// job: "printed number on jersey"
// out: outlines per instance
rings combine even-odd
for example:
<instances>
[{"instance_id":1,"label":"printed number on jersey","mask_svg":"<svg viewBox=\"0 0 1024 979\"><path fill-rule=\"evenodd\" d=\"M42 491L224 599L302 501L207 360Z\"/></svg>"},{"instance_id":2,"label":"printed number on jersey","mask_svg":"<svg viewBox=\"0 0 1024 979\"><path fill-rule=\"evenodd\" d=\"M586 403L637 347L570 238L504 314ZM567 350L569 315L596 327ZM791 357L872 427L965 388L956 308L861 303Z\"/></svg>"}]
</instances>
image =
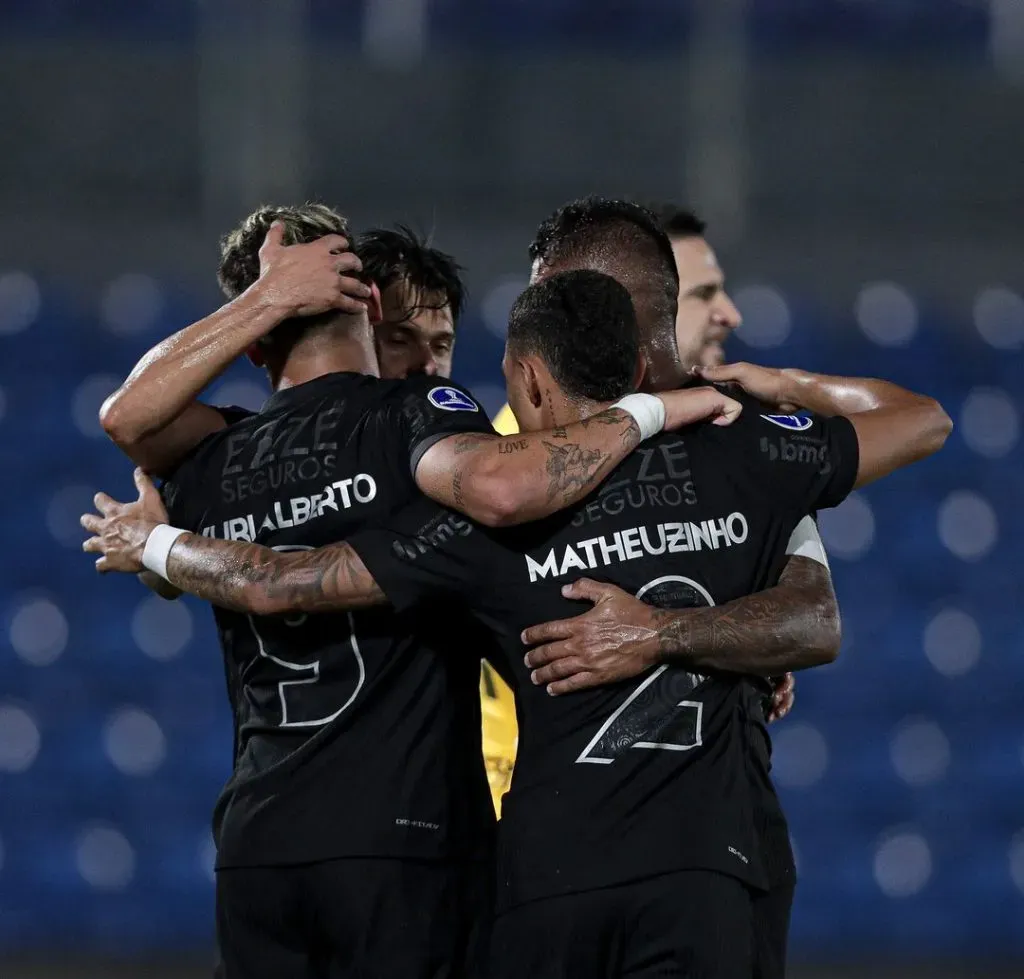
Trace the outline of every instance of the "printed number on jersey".
<instances>
[{"instance_id":1,"label":"printed number on jersey","mask_svg":"<svg viewBox=\"0 0 1024 979\"><path fill-rule=\"evenodd\" d=\"M611 764L632 749L655 749L684 752L702 744L703 703L691 695L704 678L679 667L663 665L642 679L628 697L598 730L577 759L577 763ZM665 576L649 582L637 592L637 597L659 608L680 609L711 606L716 604L705 588L693 580L679 576Z\"/></svg>"},{"instance_id":2,"label":"printed number on jersey","mask_svg":"<svg viewBox=\"0 0 1024 979\"><path fill-rule=\"evenodd\" d=\"M298 612L294 615L269 618L248 616L249 625L256 640L265 683L254 685L272 688L280 714L280 726L294 728L323 726L340 716L354 701L365 681L365 667L359 647L352 614L308 616ZM306 545L283 545L272 548L280 552L313 550Z\"/></svg>"}]
</instances>

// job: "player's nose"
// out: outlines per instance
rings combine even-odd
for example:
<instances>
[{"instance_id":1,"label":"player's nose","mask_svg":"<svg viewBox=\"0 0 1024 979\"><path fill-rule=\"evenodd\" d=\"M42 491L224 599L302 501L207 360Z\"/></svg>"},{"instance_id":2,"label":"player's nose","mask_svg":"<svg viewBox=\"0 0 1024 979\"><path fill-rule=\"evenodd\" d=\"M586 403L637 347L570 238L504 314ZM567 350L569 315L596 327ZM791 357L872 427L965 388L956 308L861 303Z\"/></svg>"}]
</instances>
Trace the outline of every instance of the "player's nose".
<instances>
[{"instance_id":1,"label":"player's nose","mask_svg":"<svg viewBox=\"0 0 1024 979\"><path fill-rule=\"evenodd\" d=\"M721 292L713 314L717 324L730 330L738 328L742 323L742 316L739 310L727 293Z\"/></svg>"}]
</instances>

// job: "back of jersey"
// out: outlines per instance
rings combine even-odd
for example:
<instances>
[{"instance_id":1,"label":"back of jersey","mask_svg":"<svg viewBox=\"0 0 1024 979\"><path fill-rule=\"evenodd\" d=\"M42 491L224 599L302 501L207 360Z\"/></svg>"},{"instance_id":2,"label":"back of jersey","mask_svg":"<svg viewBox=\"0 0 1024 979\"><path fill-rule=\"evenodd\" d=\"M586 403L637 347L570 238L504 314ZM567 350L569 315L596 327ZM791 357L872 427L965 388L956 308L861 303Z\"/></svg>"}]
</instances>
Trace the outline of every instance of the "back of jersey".
<instances>
[{"instance_id":1,"label":"back of jersey","mask_svg":"<svg viewBox=\"0 0 1024 979\"><path fill-rule=\"evenodd\" d=\"M846 419L799 419L761 414L750 405L730 427L707 425L661 435L639 447L584 503L549 520L510 530L488 531L454 515L416 505L384 529L362 533L351 542L397 609L449 594L460 595L496 636L516 693L521 738L511 788L503 803L498 863L499 905L513 906L557 894L594 889L680 869L707 869L735 876L760 889L769 886L774 858L761 823L767 816L751 748L758 746L759 680L732 671L699 676L678 660L651 667L634 679L554 698L532 683L521 640L524 627L577 615L587 607L564 599L561 587L581 576L609 582L657 607L680 610L720 605L775 584L784 563L786 543L795 524L812 509L838 504L853 485L858 459L855 431ZM715 642L730 643L729 623L723 622ZM780 451L799 435L800 451Z\"/></svg>"},{"instance_id":2,"label":"back of jersey","mask_svg":"<svg viewBox=\"0 0 1024 979\"><path fill-rule=\"evenodd\" d=\"M343 856L443 857L465 855L486 844L492 818L479 751L478 662L440 655L416 630L414 620L385 610L346 614L258 617L215 609L235 721L235 769L219 801L215 818L219 867L301 863ZM212 537L261 543L280 551L308 550L340 541L367 523L381 519L419 495L412 475L419 458L434 441L459 431L491 431L487 418L468 394L450 386L433 387L427 379L383 381L354 374L333 374L275 393L260 412L207 439L164 487L171 523Z\"/></svg>"}]
</instances>

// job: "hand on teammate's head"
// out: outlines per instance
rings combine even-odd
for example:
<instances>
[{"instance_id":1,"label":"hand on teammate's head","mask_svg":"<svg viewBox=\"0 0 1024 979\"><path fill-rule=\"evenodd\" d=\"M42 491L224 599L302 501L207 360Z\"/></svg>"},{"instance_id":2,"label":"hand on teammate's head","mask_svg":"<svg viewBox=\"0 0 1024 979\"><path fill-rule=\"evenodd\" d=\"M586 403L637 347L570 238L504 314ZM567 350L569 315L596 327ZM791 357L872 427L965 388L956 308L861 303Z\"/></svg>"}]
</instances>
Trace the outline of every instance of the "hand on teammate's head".
<instances>
[{"instance_id":1,"label":"hand on teammate's head","mask_svg":"<svg viewBox=\"0 0 1024 979\"><path fill-rule=\"evenodd\" d=\"M289 311L292 315L305 316L321 314L332 310L351 315L370 311L372 320L375 309L379 319L379 294L373 286L362 281L362 264L344 236L332 234L304 244L285 244L286 225L276 220L271 226L259 251L260 276L256 284L268 301Z\"/></svg>"}]
</instances>

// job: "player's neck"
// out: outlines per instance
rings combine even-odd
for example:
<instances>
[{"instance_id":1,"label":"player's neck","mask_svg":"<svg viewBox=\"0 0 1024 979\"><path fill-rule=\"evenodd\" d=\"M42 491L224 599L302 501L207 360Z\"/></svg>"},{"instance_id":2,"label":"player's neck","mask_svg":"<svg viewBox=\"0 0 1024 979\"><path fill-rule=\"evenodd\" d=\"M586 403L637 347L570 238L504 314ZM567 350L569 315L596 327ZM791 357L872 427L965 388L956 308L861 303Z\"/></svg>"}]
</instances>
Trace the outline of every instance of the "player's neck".
<instances>
[{"instance_id":1,"label":"player's neck","mask_svg":"<svg viewBox=\"0 0 1024 979\"><path fill-rule=\"evenodd\" d=\"M613 402L602 402L585 399L577 400L563 399L557 404L552 406L552 423L548 427L555 428L567 426L591 417L610 407Z\"/></svg>"},{"instance_id":2,"label":"player's neck","mask_svg":"<svg viewBox=\"0 0 1024 979\"><path fill-rule=\"evenodd\" d=\"M362 335L334 339L328 344L312 344L296 347L289 356L274 379L274 390L280 390L303 384L327 374L339 372L353 372L378 377L380 373L376 352L371 339Z\"/></svg>"}]
</instances>

